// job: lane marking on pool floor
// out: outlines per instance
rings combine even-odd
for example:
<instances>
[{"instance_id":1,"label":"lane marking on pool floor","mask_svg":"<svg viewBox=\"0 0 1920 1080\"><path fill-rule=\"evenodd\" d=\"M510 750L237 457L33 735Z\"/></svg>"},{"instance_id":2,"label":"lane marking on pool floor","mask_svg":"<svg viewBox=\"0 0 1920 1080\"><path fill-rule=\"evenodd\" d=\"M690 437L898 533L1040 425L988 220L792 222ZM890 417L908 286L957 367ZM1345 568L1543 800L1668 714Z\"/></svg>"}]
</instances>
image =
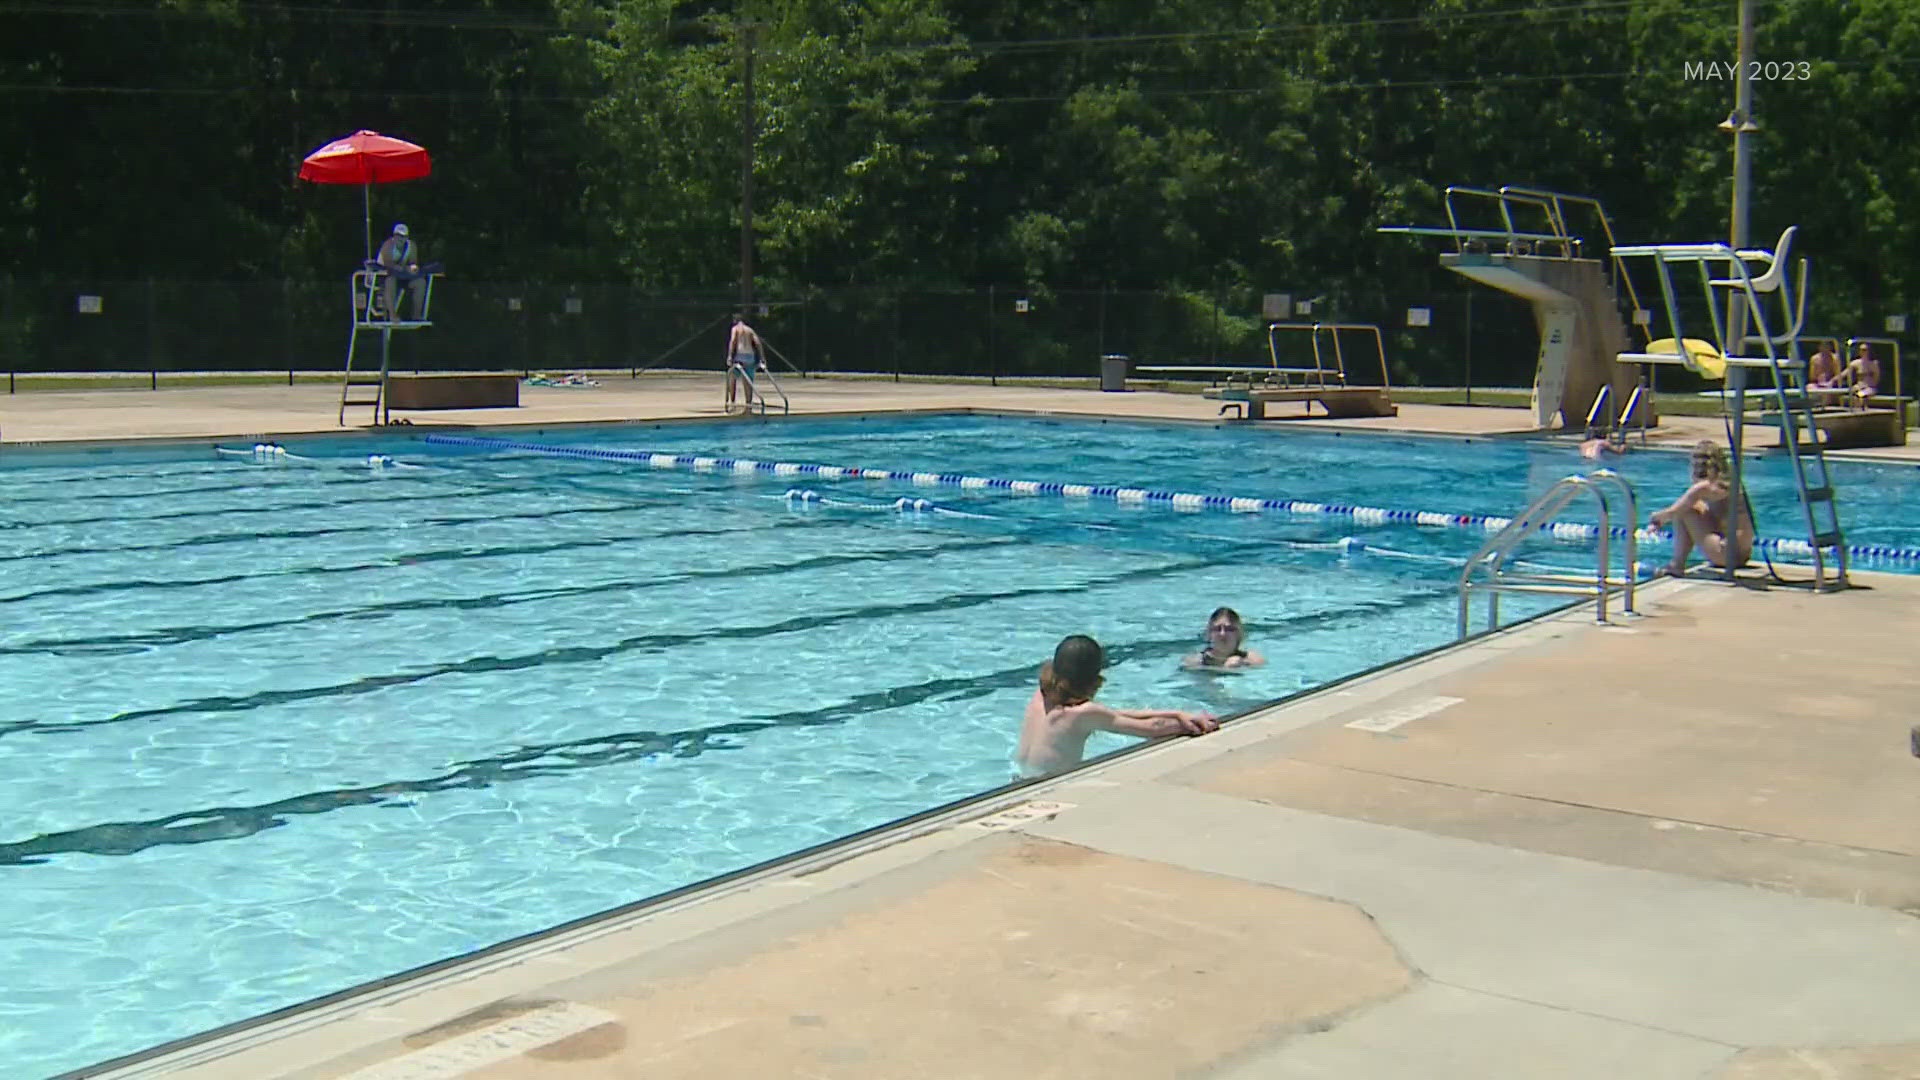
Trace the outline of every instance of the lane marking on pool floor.
<instances>
[{"instance_id":1,"label":"lane marking on pool floor","mask_svg":"<svg viewBox=\"0 0 1920 1080\"><path fill-rule=\"evenodd\" d=\"M1409 722L1435 714L1464 701L1460 697L1436 696L1426 700L1349 722L1345 727L1378 733L1390 731Z\"/></svg>"},{"instance_id":2,"label":"lane marking on pool floor","mask_svg":"<svg viewBox=\"0 0 1920 1080\"><path fill-rule=\"evenodd\" d=\"M538 1048L603 1025L621 1022L613 1013L577 1003L563 1001L544 1005L488 1026L469 1031L396 1058L348 1074L340 1080L446 1080L511 1059Z\"/></svg>"}]
</instances>

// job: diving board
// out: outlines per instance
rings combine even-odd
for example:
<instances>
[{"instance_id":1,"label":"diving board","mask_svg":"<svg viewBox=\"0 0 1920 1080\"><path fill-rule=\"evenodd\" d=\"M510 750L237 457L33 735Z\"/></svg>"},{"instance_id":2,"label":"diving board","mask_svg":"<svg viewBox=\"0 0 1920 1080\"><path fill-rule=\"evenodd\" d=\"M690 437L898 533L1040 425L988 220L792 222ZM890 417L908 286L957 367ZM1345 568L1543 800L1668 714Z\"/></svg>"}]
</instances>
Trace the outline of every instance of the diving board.
<instances>
[{"instance_id":1,"label":"diving board","mask_svg":"<svg viewBox=\"0 0 1920 1080\"><path fill-rule=\"evenodd\" d=\"M1268 325L1269 365L1148 365L1135 370L1144 373L1208 376L1213 385L1203 391L1204 398L1226 402L1223 413L1238 404L1241 419L1266 419L1268 403L1301 402L1309 414L1317 402L1329 418L1397 415L1397 408L1392 404L1382 334L1373 324L1275 322ZM1356 334L1371 341L1380 367L1380 382L1376 385L1354 384L1346 367L1342 333L1350 338ZM1282 364L1281 339L1305 334L1310 346L1313 367Z\"/></svg>"}]
</instances>

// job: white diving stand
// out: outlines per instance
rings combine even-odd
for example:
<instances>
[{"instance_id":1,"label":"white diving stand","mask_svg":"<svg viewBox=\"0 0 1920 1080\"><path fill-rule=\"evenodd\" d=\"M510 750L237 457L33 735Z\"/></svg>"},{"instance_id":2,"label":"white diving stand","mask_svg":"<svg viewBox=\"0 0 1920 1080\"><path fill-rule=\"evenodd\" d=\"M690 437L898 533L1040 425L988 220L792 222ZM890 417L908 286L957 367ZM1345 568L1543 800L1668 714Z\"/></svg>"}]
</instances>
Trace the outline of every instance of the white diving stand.
<instances>
[{"instance_id":1,"label":"white diving stand","mask_svg":"<svg viewBox=\"0 0 1920 1080\"><path fill-rule=\"evenodd\" d=\"M419 299L419 318L410 320L390 319L385 311L383 291L389 272L374 262L370 261L350 275L351 326L339 410L339 424L345 427L347 410L358 405L372 408L371 423L378 425L386 423L386 389L390 364L390 347L393 332L424 329L433 325L430 320L434 283L444 273L431 267L416 278L424 282ZM381 340L379 369L356 372L354 365L358 337L364 332L379 332ZM403 282L395 290L395 308L405 309L410 300L411 282Z\"/></svg>"},{"instance_id":2,"label":"white diving stand","mask_svg":"<svg viewBox=\"0 0 1920 1080\"><path fill-rule=\"evenodd\" d=\"M1629 414L1614 412L1613 403L1623 399L1637 407L1636 387L1626 380L1636 373L1612 363L1613 355L1627 348L1629 337L1620 315L1616 283L1625 289L1630 306L1638 308L1631 284L1617 268L1610 281L1606 254L1588 254L1588 244L1570 228L1574 213L1583 213L1595 223L1609 247L1613 241L1612 227L1602 205L1592 197L1514 185L1493 190L1454 185L1445 189L1446 227L1390 226L1377 229L1378 233L1441 238L1451 241L1455 250L1439 255L1446 270L1528 302L1539 339L1531 406L1537 429L1573 429L1583 416L1590 428L1599 420L1610 431ZM1481 218L1497 214L1500 227L1481 228L1462 225L1462 211L1473 206ZM1525 231L1517 223L1518 214L1542 223L1545 230Z\"/></svg>"}]
</instances>

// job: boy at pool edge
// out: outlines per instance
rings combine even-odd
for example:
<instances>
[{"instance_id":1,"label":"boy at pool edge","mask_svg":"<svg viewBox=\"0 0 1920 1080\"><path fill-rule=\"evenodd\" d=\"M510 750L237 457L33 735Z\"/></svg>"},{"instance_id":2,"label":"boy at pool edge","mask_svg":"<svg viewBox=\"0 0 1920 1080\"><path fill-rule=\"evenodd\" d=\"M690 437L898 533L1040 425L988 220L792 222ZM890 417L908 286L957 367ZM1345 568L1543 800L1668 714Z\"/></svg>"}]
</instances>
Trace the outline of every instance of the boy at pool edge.
<instances>
[{"instance_id":1,"label":"boy at pool edge","mask_svg":"<svg viewBox=\"0 0 1920 1080\"><path fill-rule=\"evenodd\" d=\"M1026 707L1015 762L1020 779L1051 775L1069 769L1081 762L1087 738L1097 729L1150 739L1174 735L1199 735L1218 730L1219 724L1211 714L1168 710L1137 710L1115 709L1092 700L1103 680L1104 653L1096 640L1083 635L1071 635L1058 645L1051 660L1040 668L1039 687Z\"/></svg>"}]
</instances>

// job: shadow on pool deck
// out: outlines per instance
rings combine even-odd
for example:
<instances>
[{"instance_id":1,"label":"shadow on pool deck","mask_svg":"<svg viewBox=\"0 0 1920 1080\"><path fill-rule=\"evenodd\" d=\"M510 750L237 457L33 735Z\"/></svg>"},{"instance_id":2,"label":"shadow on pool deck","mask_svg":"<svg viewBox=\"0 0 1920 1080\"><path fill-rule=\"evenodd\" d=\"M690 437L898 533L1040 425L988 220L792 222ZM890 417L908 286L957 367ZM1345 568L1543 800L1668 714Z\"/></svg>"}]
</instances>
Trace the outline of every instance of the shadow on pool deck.
<instances>
[{"instance_id":1,"label":"shadow on pool deck","mask_svg":"<svg viewBox=\"0 0 1920 1080\"><path fill-rule=\"evenodd\" d=\"M834 1077L1586 1078L1783 1080L1920 1076L1920 761L1908 754L1920 579L1869 574L1844 594L1672 580L1642 592L1645 616L1598 628L1584 610L1528 625L1245 718L1206 738L1173 742L842 852L238 1034L119 1075L376 1080L781 1076ZM246 405L259 390L215 391L103 413L84 400L47 409L0 405L0 429L35 439L283 434L321 388L297 387L276 404ZM1169 395L821 383L808 409L980 407L1209 418L1211 403ZM541 423L617 419L610 413L685 415L718 392L711 376L690 387L642 384L616 402L529 404ZM1488 433L1515 411L1406 408L1401 422Z\"/></svg>"}]
</instances>

